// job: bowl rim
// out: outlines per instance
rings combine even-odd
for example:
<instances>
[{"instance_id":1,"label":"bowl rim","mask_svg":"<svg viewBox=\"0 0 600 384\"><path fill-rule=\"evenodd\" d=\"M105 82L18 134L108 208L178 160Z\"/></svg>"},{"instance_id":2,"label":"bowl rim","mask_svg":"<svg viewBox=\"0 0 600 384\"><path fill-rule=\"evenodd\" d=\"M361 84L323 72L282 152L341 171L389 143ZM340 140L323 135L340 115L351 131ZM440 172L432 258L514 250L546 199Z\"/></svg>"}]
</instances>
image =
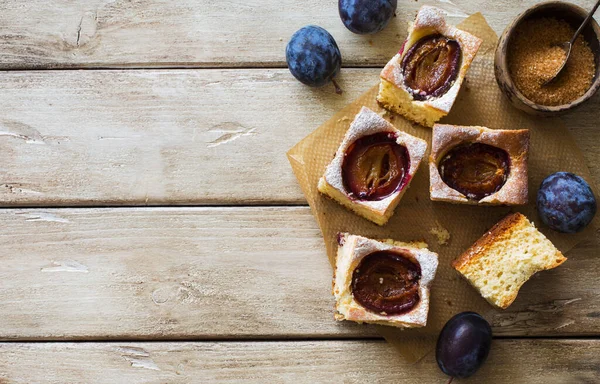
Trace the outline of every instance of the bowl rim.
<instances>
[{"instance_id":1,"label":"bowl rim","mask_svg":"<svg viewBox=\"0 0 600 384\"><path fill-rule=\"evenodd\" d=\"M568 103L554 106L549 106L535 103L523 95L514 83L508 67L508 53L502 59L502 64L505 69L506 77L506 82L512 89L516 97L524 104L528 107L536 111L544 113L555 113L568 111L580 105L591 98L600 88L600 75L596 76L589 89L580 97ZM517 26L526 18L537 12L552 6L560 6L571 9L585 17L589 11L575 4L562 1L547 1L536 4L519 14L506 28L497 48L500 49L507 46ZM590 24L595 33L597 39L600 44L600 26L596 20L592 17L590 21ZM596 52L596 66L599 66L600 60L600 54Z\"/></svg>"}]
</instances>

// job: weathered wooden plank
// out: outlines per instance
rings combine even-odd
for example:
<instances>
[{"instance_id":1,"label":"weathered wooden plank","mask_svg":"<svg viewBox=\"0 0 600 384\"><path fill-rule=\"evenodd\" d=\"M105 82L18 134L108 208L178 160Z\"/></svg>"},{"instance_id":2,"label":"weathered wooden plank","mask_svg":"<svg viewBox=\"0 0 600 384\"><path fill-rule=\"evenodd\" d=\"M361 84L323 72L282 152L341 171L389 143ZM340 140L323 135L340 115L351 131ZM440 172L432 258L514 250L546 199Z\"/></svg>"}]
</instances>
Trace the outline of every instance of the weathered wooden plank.
<instances>
[{"instance_id":1,"label":"weathered wooden plank","mask_svg":"<svg viewBox=\"0 0 600 384\"><path fill-rule=\"evenodd\" d=\"M0 340L169 339L293 338L378 336L370 327L334 321L331 291L331 273L320 234L308 208L134 208L112 209L22 209L0 210L0 252L3 256L0 271ZM597 277L600 273L596 246L585 244L569 254L569 262L555 270L539 274L523 288L516 303L494 320L496 335L598 335L600 331ZM443 254L444 250L429 239L433 247Z\"/></svg>"},{"instance_id":2,"label":"weathered wooden plank","mask_svg":"<svg viewBox=\"0 0 600 384\"><path fill-rule=\"evenodd\" d=\"M246 204L305 203L285 155L289 148L378 81L378 69L345 69L340 82L346 93L340 97L328 89L310 89L295 81L287 70L236 70L30 71L4 73L0 89L0 203L4 205L29 205L48 206L120 204ZM599 181L600 133L595 124L600 101L599 97L567 119Z\"/></svg>"},{"instance_id":3,"label":"weathered wooden plank","mask_svg":"<svg viewBox=\"0 0 600 384\"><path fill-rule=\"evenodd\" d=\"M396 354L391 346L382 341L328 341L304 342L273 342L135 343L0 343L0 383L122 383L140 382L149 383L186 382L255 383L362 383L366 382L415 384L420 383L446 383L447 377L438 369L433 352L416 364L409 364ZM495 340L487 363L471 378L459 382L472 383L508 383L553 384L596 383L600 374L600 340L525 340Z\"/></svg>"},{"instance_id":4,"label":"weathered wooden plank","mask_svg":"<svg viewBox=\"0 0 600 384\"><path fill-rule=\"evenodd\" d=\"M0 3L0 68L146 67L151 66L285 66L285 45L295 30L309 24L316 24L328 29L336 39L341 49L345 65L382 65L398 50L406 33L407 22L411 20L422 2L400 2L397 11L397 16L386 30L373 36L356 35L345 29L339 18L336 1L309 0L300 2L289 0L270 2L259 0L232 1L192 0L171 1L165 0L135 1L113 0L93 0L76 2L65 0L35 0L31 1L5 0ZM469 14L482 12L496 32L501 32L508 22L520 12L537 2L536 0L514 1L438 0L430 3L447 11L451 22L457 22ZM589 7L589 1L575 0L575 3Z\"/></svg>"},{"instance_id":5,"label":"weathered wooden plank","mask_svg":"<svg viewBox=\"0 0 600 384\"><path fill-rule=\"evenodd\" d=\"M0 89L0 200L5 205L160 204L302 203L304 200L284 153L303 137L377 81L377 70L347 70L341 82L346 92L342 98L329 89L312 90L295 81L287 70L170 70L164 71L65 71L4 73Z\"/></svg>"}]
</instances>

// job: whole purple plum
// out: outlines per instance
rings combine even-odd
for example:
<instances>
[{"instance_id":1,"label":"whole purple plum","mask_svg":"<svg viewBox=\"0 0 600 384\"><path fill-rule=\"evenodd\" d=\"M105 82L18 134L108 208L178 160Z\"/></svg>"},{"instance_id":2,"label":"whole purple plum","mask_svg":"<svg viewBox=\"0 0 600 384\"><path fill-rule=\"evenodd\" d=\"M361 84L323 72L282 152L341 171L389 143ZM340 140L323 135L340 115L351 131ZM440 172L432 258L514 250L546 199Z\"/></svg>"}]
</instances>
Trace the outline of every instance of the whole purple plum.
<instances>
[{"instance_id":1,"label":"whole purple plum","mask_svg":"<svg viewBox=\"0 0 600 384\"><path fill-rule=\"evenodd\" d=\"M394 15L397 7L397 0L338 0L338 6L340 17L344 25L351 31L358 34L371 34L376 33L384 29Z\"/></svg>"},{"instance_id":2,"label":"whole purple plum","mask_svg":"<svg viewBox=\"0 0 600 384\"><path fill-rule=\"evenodd\" d=\"M580 231L586 227L592 220L595 215L597 209L597 205L595 197L588 183L581 177L569 172L558 172L549 176L542 182L537 195L537 207L540 218L549 227L554 230L565 233L575 233Z\"/></svg>"}]
</instances>

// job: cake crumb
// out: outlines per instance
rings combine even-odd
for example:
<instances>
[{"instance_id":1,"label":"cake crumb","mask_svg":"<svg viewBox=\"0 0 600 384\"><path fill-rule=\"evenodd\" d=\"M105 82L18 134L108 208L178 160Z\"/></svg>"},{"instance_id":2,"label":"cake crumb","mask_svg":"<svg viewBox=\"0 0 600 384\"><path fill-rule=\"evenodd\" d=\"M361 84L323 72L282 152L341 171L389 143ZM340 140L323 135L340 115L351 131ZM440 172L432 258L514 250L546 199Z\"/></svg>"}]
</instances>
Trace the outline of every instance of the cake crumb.
<instances>
[{"instance_id":1,"label":"cake crumb","mask_svg":"<svg viewBox=\"0 0 600 384\"><path fill-rule=\"evenodd\" d=\"M449 231L443 227L440 223L436 221L436 226L431 228L429 232L431 234L436 236L439 245L447 245L451 237Z\"/></svg>"},{"instance_id":2,"label":"cake crumb","mask_svg":"<svg viewBox=\"0 0 600 384\"><path fill-rule=\"evenodd\" d=\"M379 284L383 284L383 278L380 277L379 280Z\"/></svg>"},{"instance_id":3,"label":"cake crumb","mask_svg":"<svg viewBox=\"0 0 600 384\"><path fill-rule=\"evenodd\" d=\"M345 235L342 233L338 233L337 236L337 242L339 246L343 246L345 243Z\"/></svg>"},{"instance_id":4,"label":"cake crumb","mask_svg":"<svg viewBox=\"0 0 600 384\"><path fill-rule=\"evenodd\" d=\"M339 123L347 121L350 121L350 118L346 116L343 117L337 120L338 124Z\"/></svg>"}]
</instances>

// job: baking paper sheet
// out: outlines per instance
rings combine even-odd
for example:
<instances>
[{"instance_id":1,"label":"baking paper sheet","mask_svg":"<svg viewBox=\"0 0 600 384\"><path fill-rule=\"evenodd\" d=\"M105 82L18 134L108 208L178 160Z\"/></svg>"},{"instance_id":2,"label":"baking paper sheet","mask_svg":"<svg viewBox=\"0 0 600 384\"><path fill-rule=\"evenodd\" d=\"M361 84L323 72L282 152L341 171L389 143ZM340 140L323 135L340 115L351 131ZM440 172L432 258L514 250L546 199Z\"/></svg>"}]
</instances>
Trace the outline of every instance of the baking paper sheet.
<instances>
[{"instance_id":1,"label":"baking paper sheet","mask_svg":"<svg viewBox=\"0 0 600 384\"><path fill-rule=\"evenodd\" d=\"M571 171L591 182L591 177L582 154L561 119L546 119L527 115L513 108L498 88L494 75L494 52L498 38L481 14L474 14L457 26L481 38L484 42L468 73L451 113L441 123L484 126L494 129L529 129L531 137L529 168L529 205L515 207L483 207L434 202L429 200L429 172L427 162L431 145L431 130L412 123L381 108L376 101L377 85L335 115L328 121L292 148L288 154L293 170L322 231L330 263L334 267L337 248L336 238L337 232L347 232L377 239L389 238L401 241L425 240L430 249L439 254L439 268L433 285L428 322L426 328L405 330L382 326L376 326L380 333L410 361L416 361L434 349L438 333L447 320L455 314L467 310L476 311L489 318L495 310L451 268L450 262L463 252L486 231L509 212L520 211L535 223L564 254L583 239L593 237L592 225L577 235L560 234L543 227L537 216L535 205L537 189L544 178L557 171ZM379 113L399 129L428 141L429 150L410 186L389 222L385 226L380 227L354 214L318 192L317 183L332 158L351 122L363 105ZM448 245L439 245L437 236L431 233L433 228L445 228L451 235ZM527 295L526 283L519 295Z\"/></svg>"}]
</instances>

